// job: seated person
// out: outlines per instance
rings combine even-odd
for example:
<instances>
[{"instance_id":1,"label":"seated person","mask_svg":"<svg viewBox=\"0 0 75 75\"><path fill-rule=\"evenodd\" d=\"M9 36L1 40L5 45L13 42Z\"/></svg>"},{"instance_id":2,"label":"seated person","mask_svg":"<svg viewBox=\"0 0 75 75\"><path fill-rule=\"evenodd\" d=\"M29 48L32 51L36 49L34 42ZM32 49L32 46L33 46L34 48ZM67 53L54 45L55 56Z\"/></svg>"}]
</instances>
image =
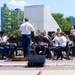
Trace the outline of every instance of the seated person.
<instances>
[{"instance_id":1,"label":"seated person","mask_svg":"<svg viewBox=\"0 0 75 75\"><path fill-rule=\"evenodd\" d=\"M42 41L41 32L41 31L42 30L38 29L35 34L34 37L35 42L34 40L34 42L38 44Z\"/></svg>"},{"instance_id":2,"label":"seated person","mask_svg":"<svg viewBox=\"0 0 75 75\"><path fill-rule=\"evenodd\" d=\"M73 25L71 26L70 35L71 35L75 36L75 30Z\"/></svg>"},{"instance_id":3,"label":"seated person","mask_svg":"<svg viewBox=\"0 0 75 75\"><path fill-rule=\"evenodd\" d=\"M35 36L41 36L41 30L39 28L36 32Z\"/></svg>"},{"instance_id":4,"label":"seated person","mask_svg":"<svg viewBox=\"0 0 75 75\"><path fill-rule=\"evenodd\" d=\"M10 32L7 32L7 34L2 38L2 41L3 41L3 46L7 49L7 56L9 55L10 56L13 57L14 55L14 51L17 50L17 47L15 43L10 43L8 40L10 39L11 36L13 35ZM11 52L10 54L9 52ZM13 53L11 54L11 53ZM15 42L15 41L14 42Z\"/></svg>"},{"instance_id":5,"label":"seated person","mask_svg":"<svg viewBox=\"0 0 75 75\"><path fill-rule=\"evenodd\" d=\"M73 41L74 40L69 39L68 44L70 56L71 54L74 58L75 54L75 45Z\"/></svg>"},{"instance_id":6,"label":"seated person","mask_svg":"<svg viewBox=\"0 0 75 75\"><path fill-rule=\"evenodd\" d=\"M67 51L69 49L66 48L67 44L67 40L65 36L64 32L62 32L60 33L59 44L59 50L57 52L57 58L58 60L60 56L62 60L63 57L62 52L63 51Z\"/></svg>"},{"instance_id":7,"label":"seated person","mask_svg":"<svg viewBox=\"0 0 75 75\"><path fill-rule=\"evenodd\" d=\"M56 32L58 37L60 37L60 32L61 34L60 28L57 28L57 32Z\"/></svg>"},{"instance_id":8,"label":"seated person","mask_svg":"<svg viewBox=\"0 0 75 75\"><path fill-rule=\"evenodd\" d=\"M59 43L59 38L57 33L55 31L53 34L53 39L49 42L51 43L48 48L49 48L49 49L51 52L51 58L54 59L55 54L56 56L57 50L55 49L58 49Z\"/></svg>"},{"instance_id":9,"label":"seated person","mask_svg":"<svg viewBox=\"0 0 75 75\"><path fill-rule=\"evenodd\" d=\"M39 55L41 50L43 55L44 54L48 53L50 52L46 52L49 50L46 50L48 45L48 42L44 41L44 39L48 39L48 37L47 37L45 32L42 32L41 37L42 37L42 41L36 46L36 54Z\"/></svg>"},{"instance_id":10,"label":"seated person","mask_svg":"<svg viewBox=\"0 0 75 75\"><path fill-rule=\"evenodd\" d=\"M0 47L1 59L5 59L7 50L3 45L3 42L1 37L0 39Z\"/></svg>"}]
</instances>

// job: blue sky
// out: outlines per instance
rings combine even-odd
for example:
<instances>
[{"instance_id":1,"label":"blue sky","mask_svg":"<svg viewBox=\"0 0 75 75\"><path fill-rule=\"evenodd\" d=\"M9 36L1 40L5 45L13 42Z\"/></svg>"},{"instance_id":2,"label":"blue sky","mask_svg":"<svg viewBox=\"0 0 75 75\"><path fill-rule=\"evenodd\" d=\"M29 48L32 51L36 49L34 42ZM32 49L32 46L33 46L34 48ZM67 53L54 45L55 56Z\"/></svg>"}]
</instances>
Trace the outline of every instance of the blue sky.
<instances>
[{"instance_id":1,"label":"blue sky","mask_svg":"<svg viewBox=\"0 0 75 75\"><path fill-rule=\"evenodd\" d=\"M10 9L21 8L23 10L24 9L24 5L35 5L37 4L42 5L40 4L46 5L50 12L51 13L61 13L65 15L63 16L75 16L75 0L1 0L0 3L0 7L2 7L5 2Z\"/></svg>"}]
</instances>

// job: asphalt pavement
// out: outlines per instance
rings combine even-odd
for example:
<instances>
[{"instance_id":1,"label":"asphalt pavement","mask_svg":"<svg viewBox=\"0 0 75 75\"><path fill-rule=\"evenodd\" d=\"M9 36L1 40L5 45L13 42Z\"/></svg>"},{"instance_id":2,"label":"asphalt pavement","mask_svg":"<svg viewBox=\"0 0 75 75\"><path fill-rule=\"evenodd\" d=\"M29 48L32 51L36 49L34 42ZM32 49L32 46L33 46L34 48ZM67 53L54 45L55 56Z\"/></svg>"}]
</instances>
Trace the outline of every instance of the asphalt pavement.
<instances>
[{"instance_id":1,"label":"asphalt pavement","mask_svg":"<svg viewBox=\"0 0 75 75\"><path fill-rule=\"evenodd\" d=\"M28 67L27 65L28 61L19 61L5 60L0 60L0 75L75 75L75 58L72 59L74 60L65 60L67 59L59 60L52 60L46 59L45 66L43 67Z\"/></svg>"}]
</instances>

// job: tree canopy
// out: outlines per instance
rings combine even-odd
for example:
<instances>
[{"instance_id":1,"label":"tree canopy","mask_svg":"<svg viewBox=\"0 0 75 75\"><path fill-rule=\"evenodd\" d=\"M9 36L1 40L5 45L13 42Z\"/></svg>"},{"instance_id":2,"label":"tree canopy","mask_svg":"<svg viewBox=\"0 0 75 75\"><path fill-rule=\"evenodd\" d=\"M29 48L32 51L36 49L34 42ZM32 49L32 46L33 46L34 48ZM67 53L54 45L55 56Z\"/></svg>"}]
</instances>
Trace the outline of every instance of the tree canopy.
<instances>
[{"instance_id":1,"label":"tree canopy","mask_svg":"<svg viewBox=\"0 0 75 75\"><path fill-rule=\"evenodd\" d=\"M15 35L21 35L16 33L20 32L18 30L20 26L20 25L23 21L24 16L22 15L24 15L22 11L20 10L16 10L8 9L3 11L4 16L3 16L5 23L6 24L2 25L2 31L4 31L4 33L8 32L9 31ZM70 17L64 17L64 15L60 13L52 13L52 15L62 30L63 31L69 31L71 27L72 23L71 25Z\"/></svg>"},{"instance_id":2,"label":"tree canopy","mask_svg":"<svg viewBox=\"0 0 75 75\"><path fill-rule=\"evenodd\" d=\"M60 13L52 13L52 15L62 30L63 31L69 31L71 27L71 24L70 17L64 17L64 15Z\"/></svg>"},{"instance_id":3,"label":"tree canopy","mask_svg":"<svg viewBox=\"0 0 75 75\"><path fill-rule=\"evenodd\" d=\"M3 30L5 34L6 32L11 31L9 32L13 33L17 30L18 30L20 25L23 21L24 16L23 18L23 12L20 10L14 10L10 9L12 10L8 9L3 11L4 16L3 17L6 23L3 25L2 26L2 32Z\"/></svg>"}]
</instances>

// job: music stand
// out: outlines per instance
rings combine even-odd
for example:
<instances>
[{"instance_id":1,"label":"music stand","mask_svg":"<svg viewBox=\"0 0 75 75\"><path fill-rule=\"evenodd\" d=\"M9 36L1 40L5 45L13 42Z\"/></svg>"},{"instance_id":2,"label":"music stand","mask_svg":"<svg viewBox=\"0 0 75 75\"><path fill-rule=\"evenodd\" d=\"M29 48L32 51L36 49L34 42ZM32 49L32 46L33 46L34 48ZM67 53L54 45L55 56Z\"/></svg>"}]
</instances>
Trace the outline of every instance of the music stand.
<instances>
[{"instance_id":1,"label":"music stand","mask_svg":"<svg viewBox=\"0 0 75 75\"><path fill-rule=\"evenodd\" d=\"M12 36L8 39L9 44L10 43L15 43L16 42L16 38Z\"/></svg>"}]
</instances>

